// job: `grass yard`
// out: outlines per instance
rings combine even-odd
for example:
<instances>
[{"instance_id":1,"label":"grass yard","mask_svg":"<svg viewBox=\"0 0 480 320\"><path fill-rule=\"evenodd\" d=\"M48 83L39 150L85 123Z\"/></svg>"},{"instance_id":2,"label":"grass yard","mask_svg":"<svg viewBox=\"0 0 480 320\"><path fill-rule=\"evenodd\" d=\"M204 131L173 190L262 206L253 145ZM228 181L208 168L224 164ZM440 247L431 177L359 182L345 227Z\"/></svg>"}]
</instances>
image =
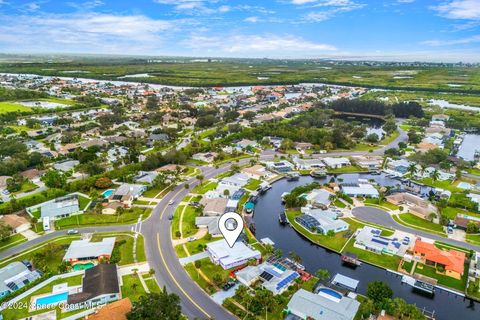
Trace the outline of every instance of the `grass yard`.
<instances>
[{"instance_id":1,"label":"grass yard","mask_svg":"<svg viewBox=\"0 0 480 320\"><path fill-rule=\"evenodd\" d=\"M348 173L361 172L365 172L369 170L360 167L351 165L352 166L347 166L340 168L328 168L327 171L329 173Z\"/></svg>"},{"instance_id":2,"label":"grass yard","mask_svg":"<svg viewBox=\"0 0 480 320\"><path fill-rule=\"evenodd\" d=\"M104 238L109 237L116 237L116 243L114 251L118 250L120 256L119 265L125 265L134 263L133 253L133 249L134 241L133 233L97 233L92 236L92 241L100 241ZM146 261L143 236L139 236L137 239L136 249L137 261L140 262ZM112 257L114 254L112 252ZM121 242L125 242L121 244Z\"/></svg>"},{"instance_id":3,"label":"grass yard","mask_svg":"<svg viewBox=\"0 0 480 320\"><path fill-rule=\"evenodd\" d=\"M452 207L446 207L440 210L442 214L447 216L448 218L454 220L457 215L458 214L469 215L475 217L480 218L480 214L466 210L458 208Z\"/></svg>"},{"instance_id":4,"label":"grass yard","mask_svg":"<svg viewBox=\"0 0 480 320\"><path fill-rule=\"evenodd\" d=\"M438 181L440 180L434 181L430 178L424 178L419 181L419 182L424 184L430 186L447 190L454 192L462 192L462 189L459 188L454 186L454 182L453 182L449 180Z\"/></svg>"},{"instance_id":5,"label":"grass yard","mask_svg":"<svg viewBox=\"0 0 480 320\"><path fill-rule=\"evenodd\" d=\"M145 191L142 195L142 197L149 198L160 198L167 194L172 188L173 190L173 186L161 186L163 187L156 188L152 187Z\"/></svg>"},{"instance_id":6,"label":"grass yard","mask_svg":"<svg viewBox=\"0 0 480 320\"><path fill-rule=\"evenodd\" d=\"M190 255L193 255L204 251L204 248L208 243L219 240L221 238L212 238L208 240L204 238L199 239L194 241L188 242L185 245ZM177 255L180 259L181 258L188 256L183 247L183 245L178 245L174 247L177 254Z\"/></svg>"},{"instance_id":7,"label":"grass yard","mask_svg":"<svg viewBox=\"0 0 480 320\"><path fill-rule=\"evenodd\" d=\"M7 249L11 247L27 241L27 240L23 235L19 234L14 234L0 242L0 251L2 251Z\"/></svg>"},{"instance_id":8,"label":"grass yard","mask_svg":"<svg viewBox=\"0 0 480 320\"><path fill-rule=\"evenodd\" d=\"M381 145L387 145L392 142L399 137L400 133L397 129L396 131L395 131L391 134L384 137L379 143Z\"/></svg>"},{"instance_id":9,"label":"grass yard","mask_svg":"<svg viewBox=\"0 0 480 320\"><path fill-rule=\"evenodd\" d=\"M345 247L344 252L349 252L355 254L357 254L359 259L365 262L379 266L388 269L393 270L397 270L400 263L401 259L400 257L391 255L383 254L378 254L368 251L364 250L354 247L355 240L351 239Z\"/></svg>"},{"instance_id":10,"label":"grass yard","mask_svg":"<svg viewBox=\"0 0 480 320\"><path fill-rule=\"evenodd\" d=\"M181 213L183 210L185 206L183 205L179 205L176 209L174 213L171 225L171 231L173 239L178 239L180 238L179 234L180 230L180 221Z\"/></svg>"},{"instance_id":11,"label":"grass yard","mask_svg":"<svg viewBox=\"0 0 480 320\"><path fill-rule=\"evenodd\" d=\"M429 266L421 264L417 264L415 271L416 273L430 277L438 280L438 284L454 289L464 292L466 287L468 275L468 265L465 266L464 274L460 280L455 279L446 275L438 274L433 266Z\"/></svg>"},{"instance_id":12,"label":"grass yard","mask_svg":"<svg viewBox=\"0 0 480 320\"><path fill-rule=\"evenodd\" d=\"M291 225L296 231L300 233L314 243L332 250L338 252L339 252L349 239L348 232L353 232L359 228L363 227L363 224L360 223L351 219L343 219L350 224L349 231L340 232L331 237L314 233L312 233L301 225L295 221L295 217L302 215L300 211L287 210L286 214L289 221Z\"/></svg>"},{"instance_id":13,"label":"grass yard","mask_svg":"<svg viewBox=\"0 0 480 320\"><path fill-rule=\"evenodd\" d=\"M14 102L0 102L0 114L4 113L13 112L28 112L32 111L32 108L21 105Z\"/></svg>"},{"instance_id":14,"label":"grass yard","mask_svg":"<svg viewBox=\"0 0 480 320\"><path fill-rule=\"evenodd\" d=\"M79 275L61 279L56 280L42 288L36 291L30 295L20 300L17 305L17 308L8 308L2 311L3 319L6 320L14 320L22 318L29 316L40 314L47 311L44 309L29 313L28 309L28 305L29 307L31 297L38 295L52 292L53 286L59 284L66 283L70 286L76 286L81 285L83 275ZM62 314L60 308L56 307L55 310L56 310L57 318L60 318Z\"/></svg>"},{"instance_id":15,"label":"grass yard","mask_svg":"<svg viewBox=\"0 0 480 320\"><path fill-rule=\"evenodd\" d=\"M340 208L344 208L346 207L345 203L337 199L336 199L333 204L337 207Z\"/></svg>"},{"instance_id":16,"label":"grass yard","mask_svg":"<svg viewBox=\"0 0 480 320\"><path fill-rule=\"evenodd\" d=\"M21 189L18 191L12 193L12 195L18 195L18 194L30 192L38 188L38 186L30 181L29 180L25 180L23 184L21 185Z\"/></svg>"},{"instance_id":17,"label":"grass yard","mask_svg":"<svg viewBox=\"0 0 480 320\"><path fill-rule=\"evenodd\" d=\"M198 194L204 194L209 191L217 188L218 184L217 182L207 181L200 184L198 185L191 190L191 193Z\"/></svg>"},{"instance_id":18,"label":"grass yard","mask_svg":"<svg viewBox=\"0 0 480 320\"><path fill-rule=\"evenodd\" d=\"M480 245L480 234L467 234L466 237L467 242L469 242L475 244Z\"/></svg>"},{"instance_id":19,"label":"grass yard","mask_svg":"<svg viewBox=\"0 0 480 320\"><path fill-rule=\"evenodd\" d=\"M413 261L407 262L408 261L403 261L403 262L402 266L405 271L409 273L411 272L413 267L414 263Z\"/></svg>"},{"instance_id":20,"label":"grass yard","mask_svg":"<svg viewBox=\"0 0 480 320\"><path fill-rule=\"evenodd\" d=\"M369 198L368 198L364 200L365 205L370 205L382 207L392 211L400 209L399 208L399 207L391 203L386 201L381 201L380 203L379 199Z\"/></svg>"},{"instance_id":21,"label":"grass yard","mask_svg":"<svg viewBox=\"0 0 480 320\"><path fill-rule=\"evenodd\" d=\"M149 279L145 279L144 281L150 291L150 292L155 293L160 293L161 290L155 279L153 277Z\"/></svg>"},{"instance_id":22,"label":"grass yard","mask_svg":"<svg viewBox=\"0 0 480 320\"><path fill-rule=\"evenodd\" d=\"M142 219L146 219L150 214L152 210L148 208L141 208L135 207L125 211L124 213L120 214L108 215L104 214L88 213L78 215L74 215L66 218L60 219L55 221L55 225L56 229L66 229L80 227L91 226L112 225L116 225L136 223L141 215Z\"/></svg>"},{"instance_id":23,"label":"grass yard","mask_svg":"<svg viewBox=\"0 0 480 320\"><path fill-rule=\"evenodd\" d=\"M198 215L195 208L191 207L192 206L187 206L183 215L182 228L182 235L185 239L195 234L198 230L198 229L195 224L195 219Z\"/></svg>"},{"instance_id":24,"label":"grass yard","mask_svg":"<svg viewBox=\"0 0 480 320\"><path fill-rule=\"evenodd\" d=\"M403 213L405 214L396 215L392 216L394 220L401 224L405 225L409 227L420 229L438 234L445 235L443 228L443 226L418 217L410 213Z\"/></svg>"},{"instance_id":25,"label":"grass yard","mask_svg":"<svg viewBox=\"0 0 480 320\"><path fill-rule=\"evenodd\" d=\"M216 291L213 286L209 283L200 275L198 271L195 267L193 263L190 263L184 266L184 267L186 271L189 275L203 290L209 294L212 294L216 292Z\"/></svg>"},{"instance_id":26,"label":"grass yard","mask_svg":"<svg viewBox=\"0 0 480 320\"><path fill-rule=\"evenodd\" d=\"M80 196L78 198L79 203L79 207L81 210L85 210L87 206L91 201L91 199L86 197Z\"/></svg>"},{"instance_id":27,"label":"grass yard","mask_svg":"<svg viewBox=\"0 0 480 320\"><path fill-rule=\"evenodd\" d=\"M138 301L141 296L146 294L146 292L143 287L138 275L134 274L130 274L132 275L126 275L122 277L123 285L122 284L121 289L122 297L124 298L129 297L133 304L133 302Z\"/></svg>"},{"instance_id":28,"label":"grass yard","mask_svg":"<svg viewBox=\"0 0 480 320\"><path fill-rule=\"evenodd\" d=\"M249 179L248 184L243 187L244 188L252 191L256 190L259 186L261 182L260 180L253 179Z\"/></svg>"}]
</instances>

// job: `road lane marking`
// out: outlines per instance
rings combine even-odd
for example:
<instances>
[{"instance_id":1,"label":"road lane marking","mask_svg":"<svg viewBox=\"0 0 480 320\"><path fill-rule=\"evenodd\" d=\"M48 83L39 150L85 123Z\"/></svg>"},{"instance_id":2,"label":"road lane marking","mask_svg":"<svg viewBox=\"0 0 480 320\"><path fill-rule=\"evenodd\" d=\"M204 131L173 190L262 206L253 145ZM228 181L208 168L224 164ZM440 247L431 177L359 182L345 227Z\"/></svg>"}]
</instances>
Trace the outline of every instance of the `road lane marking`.
<instances>
[{"instance_id":1,"label":"road lane marking","mask_svg":"<svg viewBox=\"0 0 480 320\"><path fill-rule=\"evenodd\" d=\"M173 275L170 270L166 263L166 261L164 257L160 246L160 242L159 233L157 233L157 243L161 258L165 268L173 281L182 292L190 301L192 303L203 313L209 318L211 318L211 316L193 300L187 292L182 288Z\"/></svg>"},{"instance_id":2,"label":"road lane marking","mask_svg":"<svg viewBox=\"0 0 480 320\"><path fill-rule=\"evenodd\" d=\"M180 285L173 275L167 264L164 256L160 246L160 239L158 231L157 233L157 244L161 259L170 277L176 285L181 291L190 301L193 304L203 313L209 318L211 318L211 316L201 307L196 303L193 299ZM166 205L160 214L160 218L161 220L166 211L168 207L170 206ZM174 199L182 192L186 190L181 189L170 199Z\"/></svg>"}]
</instances>

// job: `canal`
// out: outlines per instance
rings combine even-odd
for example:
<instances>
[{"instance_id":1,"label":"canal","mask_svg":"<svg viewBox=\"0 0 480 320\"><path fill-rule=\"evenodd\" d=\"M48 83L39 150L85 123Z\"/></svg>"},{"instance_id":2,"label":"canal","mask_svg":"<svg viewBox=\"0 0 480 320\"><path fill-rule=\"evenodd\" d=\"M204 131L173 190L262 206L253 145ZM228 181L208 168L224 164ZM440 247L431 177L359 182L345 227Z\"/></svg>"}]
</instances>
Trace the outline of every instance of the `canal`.
<instances>
[{"instance_id":1,"label":"canal","mask_svg":"<svg viewBox=\"0 0 480 320\"><path fill-rule=\"evenodd\" d=\"M280 248L285 255L292 251L298 254L302 259L302 263L310 273L314 273L318 269L328 269L332 276L338 273L354 278L360 281L358 289L358 293L365 293L368 283L377 280L385 282L393 289L395 297L401 297L409 303L415 304L421 309L425 308L428 312L435 311L436 319L441 320L460 319L464 320L473 319L480 319L480 305L457 295L438 289L433 299L413 292L411 286L401 283L401 276L389 272L383 269L364 263L356 270L342 265L338 254L313 244L290 227L279 225L278 216L284 209L281 200L282 193L287 192L297 186L317 181L322 184L329 180L330 176L324 179L314 179L308 176L303 176L297 181L289 181L283 179L274 183L269 191L259 197L255 209L254 221L256 226L256 237L259 239L267 237L274 241L275 247ZM343 174L336 176L346 182L355 182L360 177L364 179L373 179L385 186L394 186L398 184L398 180L391 179L383 175L355 174Z\"/></svg>"}]
</instances>

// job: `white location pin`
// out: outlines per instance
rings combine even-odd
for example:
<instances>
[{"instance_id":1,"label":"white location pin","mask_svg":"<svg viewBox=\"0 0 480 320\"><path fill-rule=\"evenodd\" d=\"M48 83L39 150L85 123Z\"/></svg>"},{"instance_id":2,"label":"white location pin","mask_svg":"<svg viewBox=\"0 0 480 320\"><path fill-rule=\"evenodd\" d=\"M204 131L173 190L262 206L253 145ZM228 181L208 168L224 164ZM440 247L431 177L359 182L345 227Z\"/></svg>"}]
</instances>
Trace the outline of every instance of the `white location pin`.
<instances>
[{"instance_id":1,"label":"white location pin","mask_svg":"<svg viewBox=\"0 0 480 320\"><path fill-rule=\"evenodd\" d=\"M222 234L228 245L232 248L240 235L243 229L243 220L240 215L234 212L229 212L222 215L219 220L219 228Z\"/></svg>"}]
</instances>

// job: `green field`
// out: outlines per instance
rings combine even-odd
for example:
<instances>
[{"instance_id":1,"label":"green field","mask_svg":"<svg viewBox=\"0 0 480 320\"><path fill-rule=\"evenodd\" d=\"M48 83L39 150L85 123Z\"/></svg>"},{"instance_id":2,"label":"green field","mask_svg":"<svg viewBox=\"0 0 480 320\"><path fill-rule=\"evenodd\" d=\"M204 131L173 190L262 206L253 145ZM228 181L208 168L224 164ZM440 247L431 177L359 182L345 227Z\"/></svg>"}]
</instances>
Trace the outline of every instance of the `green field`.
<instances>
[{"instance_id":1,"label":"green field","mask_svg":"<svg viewBox=\"0 0 480 320\"><path fill-rule=\"evenodd\" d=\"M428 100L433 99L438 99L445 100L451 103L456 104L460 104L472 106L480 106L480 96L476 95L456 94L452 93L439 95L435 93L423 92L416 92L398 91L390 92L386 91L376 92L371 91L361 97L365 100L384 98L388 98L388 102L395 103L398 101L417 101L421 103L427 104Z\"/></svg>"},{"instance_id":2,"label":"green field","mask_svg":"<svg viewBox=\"0 0 480 320\"><path fill-rule=\"evenodd\" d=\"M439 89L451 92L466 92L480 89L480 68L452 67L446 68L430 66L424 67L372 66L355 66L345 63L334 65L329 63L309 60L283 60L224 59L220 62L192 62L187 58L182 61L175 61L167 59L160 63L148 63L144 60L133 58L115 58L77 58L69 62L48 63L48 71L43 63L8 63L0 64L0 72L27 73L50 75L65 76L65 71L82 71L78 73L68 73L72 77L85 77L85 71L89 72L87 77L108 80L118 80L119 77L131 74L148 73L150 77L140 78L125 78L125 80L176 85L207 86L225 85L284 84L304 82L318 82L343 84L368 87L372 86L396 89L406 89L419 91ZM453 83L463 85L455 88L448 85Z\"/></svg>"},{"instance_id":3,"label":"green field","mask_svg":"<svg viewBox=\"0 0 480 320\"><path fill-rule=\"evenodd\" d=\"M464 274L460 280L458 280L448 276L436 273L436 269L432 266L417 264L415 271L415 273L421 274L438 280L438 284L442 285L458 290L462 292L465 290L467 282L468 274L468 265L465 266Z\"/></svg>"},{"instance_id":4,"label":"green field","mask_svg":"<svg viewBox=\"0 0 480 320\"><path fill-rule=\"evenodd\" d=\"M4 113L13 112L29 112L33 109L32 108L20 105L13 102L0 102L0 114Z\"/></svg>"},{"instance_id":5,"label":"green field","mask_svg":"<svg viewBox=\"0 0 480 320\"><path fill-rule=\"evenodd\" d=\"M142 285L142 284L139 278L140 276L141 275L131 274L130 275L126 275L122 277L123 285L122 284L121 289L122 297L124 298L128 297L133 302L138 301L141 296L146 294L146 292Z\"/></svg>"},{"instance_id":6,"label":"green field","mask_svg":"<svg viewBox=\"0 0 480 320\"><path fill-rule=\"evenodd\" d=\"M78 227L93 226L123 224L127 224L136 223L142 214L142 219L146 219L149 215L152 209L135 208L131 208L123 213L111 215L91 213L87 213L76 215L61 219L55 221L55 227L58 229L65 229Z\"/></svg>"},{"instance_id":7,"label":"green field","mask_svg":"<svg viewBox=\"0 0 480 320\"><path fill-rule=\"evenodd\" d=\"M408 226L408 227L417 228L434 233L444 235L445 233L443 229L443 226L418 217L410 213L405 213L397 216L393 216L394 220L401 224Z\"/></svg>"}]
</instances>

